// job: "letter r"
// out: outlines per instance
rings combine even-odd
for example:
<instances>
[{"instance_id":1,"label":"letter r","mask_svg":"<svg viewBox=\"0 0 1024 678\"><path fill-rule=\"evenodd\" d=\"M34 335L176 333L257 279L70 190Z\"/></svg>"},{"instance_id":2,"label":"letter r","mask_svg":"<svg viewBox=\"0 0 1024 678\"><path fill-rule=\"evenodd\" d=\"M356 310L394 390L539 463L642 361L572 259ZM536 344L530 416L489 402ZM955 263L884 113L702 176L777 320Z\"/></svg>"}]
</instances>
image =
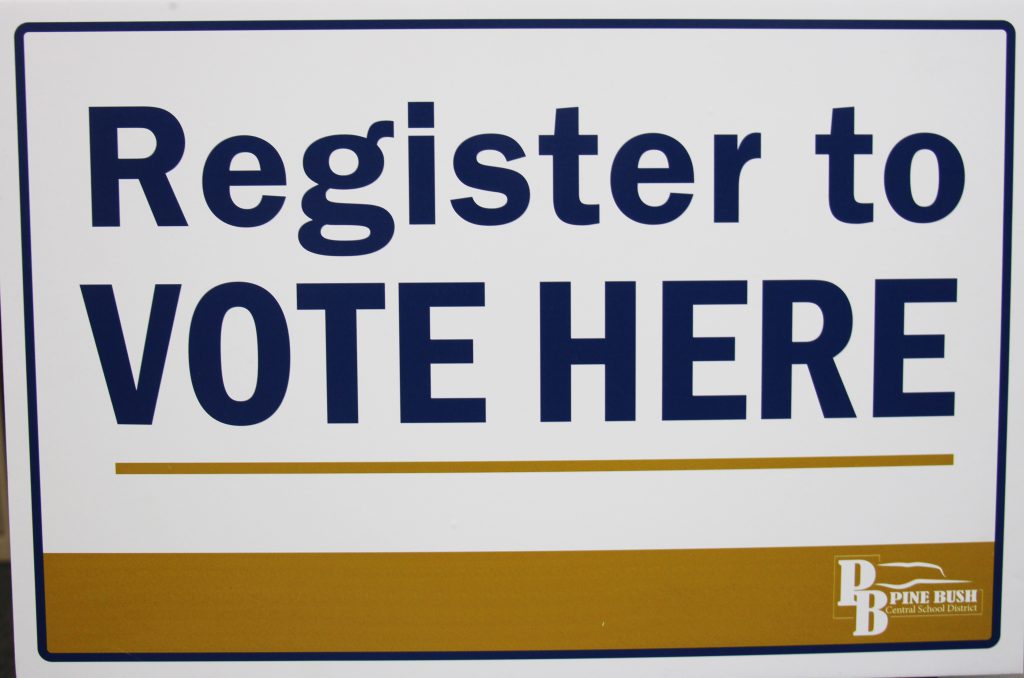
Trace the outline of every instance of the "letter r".
<instances>
[{"instance_id":1,"label":"letter r","mask_svg":"<svg viewBox=\"0 0 1024 678\"><path fill-rule=\"evenodd\" d=\"M93 226L120 226L120 179L138 179L157 224L161 226L188 226L166 174L177 165L183 156L185 144L184 132L178 120L168 111L153 107L90 107L89 115L92 215ZM118 146L118 133L119 129L146 129L155 137L155 149L147 158L120 158Z\"/></svg>"}]
</instances>

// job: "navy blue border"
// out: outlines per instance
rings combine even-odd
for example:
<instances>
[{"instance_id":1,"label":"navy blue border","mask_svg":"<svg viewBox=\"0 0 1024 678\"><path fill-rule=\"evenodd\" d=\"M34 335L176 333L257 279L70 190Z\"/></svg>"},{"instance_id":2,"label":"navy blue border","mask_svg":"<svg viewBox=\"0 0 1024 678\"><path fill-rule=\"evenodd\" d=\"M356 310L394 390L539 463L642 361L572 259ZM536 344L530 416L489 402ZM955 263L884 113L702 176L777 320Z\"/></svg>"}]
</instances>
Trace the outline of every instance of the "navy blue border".
<instances>
[{"instance_id":1,"label":"navy blue border","mask_svg":"<svg viewBox=\"0 0 1024 678\"><path fill-rule=\"evenodd\" d=\"M613 658L803 654L854 652L977 649L993 647L1000 639L1004 535L1006 445L1010 319L1015 36L1014 26L1006 21L911 20L754 20L622 19L448 19L442 20L332 20L25 23L15 31L15 55L26 355L26 379L28 414L38 652L47 661L235 661L400 660ZM1002 294L994 578L992 604L992 635L988 640L931 642L700 648L659 648L622 650L424 652L180 653L53 653L47 650L36 391L25 76L25 35L32 33L318 30L427 30L592 29L628 29L943 30L1000 31L1006 34L1005 143Z\"/></svg>"}]
</instances>

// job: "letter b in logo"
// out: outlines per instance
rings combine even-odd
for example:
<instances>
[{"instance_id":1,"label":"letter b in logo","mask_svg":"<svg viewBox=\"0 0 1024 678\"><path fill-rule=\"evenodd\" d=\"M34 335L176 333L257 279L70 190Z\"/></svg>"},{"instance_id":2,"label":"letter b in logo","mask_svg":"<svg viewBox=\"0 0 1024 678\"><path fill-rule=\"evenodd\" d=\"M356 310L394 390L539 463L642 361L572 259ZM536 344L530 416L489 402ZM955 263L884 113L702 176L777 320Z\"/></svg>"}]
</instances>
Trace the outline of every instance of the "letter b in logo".
<instances>
[{"instance_id":1,"label":"letter b in logo","mask_svg":"<svg viewBox=\"0 0 1024 678\"><path fill-rule=\"evenodd\" d=\"M855 608L855 627L854 636L872 636L881 634L887 628L888 618L884 610L888 602L886 594L882 591L870 589L876 578L875 566L870 562L860 559L838 560L840 571L840 587L839 606Z\"/></svg>"}]
</instances>

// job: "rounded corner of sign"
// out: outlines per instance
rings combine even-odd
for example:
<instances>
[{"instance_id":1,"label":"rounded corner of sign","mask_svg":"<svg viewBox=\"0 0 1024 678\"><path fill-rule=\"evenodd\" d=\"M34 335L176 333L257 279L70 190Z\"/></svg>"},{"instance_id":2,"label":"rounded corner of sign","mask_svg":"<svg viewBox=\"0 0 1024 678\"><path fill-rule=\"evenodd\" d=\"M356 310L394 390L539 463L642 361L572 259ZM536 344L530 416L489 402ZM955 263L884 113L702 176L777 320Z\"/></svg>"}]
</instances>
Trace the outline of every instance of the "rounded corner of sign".
<instances>
[{"instance_id":1,"label":"rounded corner of sign","mask_svg":"<svg viewBox=\"0 0 1024 678\"><path fill-rule=\"evenodd\" d=\"M997 30L1000 30L1006 34L1008 40L1012 42L1015 40L1016 32L1014 25L1010 20L1000 20L995 22Z\"/></svg>"},{"instance_id":2,"label":"rounded corner of sign","mask_svg":"<svg viewBox=\"0 0 1024 678\"><path fill-rule=\"evenodd\" d=\"M1001 632L999 628L995 628L987 639L981 641L980 645L981 649L989 649L995 647L999 643L1001 636Z\"/></svg>"},{"instance_id":3,"label":"rounded corner of sign","mask_svg":"<svg viewBox=\"0 0 1024 678\"><path fill-rule=\"evenodd\" d=\"M23 40L25 35L38 29L38 22L23 22L17 26L14 32L14 36L17 43L21 43Z\"/></svg>"},{"instance_id":4,"label":"rounded corner of sign","mask_svg":"<svg viewBox=\"0 0 1024 678\"><path fill-rule=\"evenodd\" d=\"M46 639L44 638L40 638L38 643L37 650L40 658L45 661L51 663L61 661L61 656L58 654L50 651L47 646Z\"/></svg>"}]
</instances>

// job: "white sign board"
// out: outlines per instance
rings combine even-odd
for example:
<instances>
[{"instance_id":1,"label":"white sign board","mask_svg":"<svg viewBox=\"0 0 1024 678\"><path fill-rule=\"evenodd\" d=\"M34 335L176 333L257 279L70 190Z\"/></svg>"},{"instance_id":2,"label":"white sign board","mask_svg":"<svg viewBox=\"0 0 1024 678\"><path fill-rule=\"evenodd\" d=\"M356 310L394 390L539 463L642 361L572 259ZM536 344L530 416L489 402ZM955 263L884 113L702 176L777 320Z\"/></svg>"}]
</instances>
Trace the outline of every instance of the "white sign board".
<instances>
[{"instance_id":1,"label":"white sign board","mask_svg":"<svg viewBox=\"0 0 1024 678\"><path fill-rule=\"evenodd\" d=\"M1020 671L1022 643L1019 432L1013 418L1021 380L1012 369L1021 278L1012 265L1016 6L968 2L877 6L766 4L481 9L473 6L7 5L3 12L8 43L0 270L19 676L303 675L909 675Z\"/></svg>"}]
</instances>

